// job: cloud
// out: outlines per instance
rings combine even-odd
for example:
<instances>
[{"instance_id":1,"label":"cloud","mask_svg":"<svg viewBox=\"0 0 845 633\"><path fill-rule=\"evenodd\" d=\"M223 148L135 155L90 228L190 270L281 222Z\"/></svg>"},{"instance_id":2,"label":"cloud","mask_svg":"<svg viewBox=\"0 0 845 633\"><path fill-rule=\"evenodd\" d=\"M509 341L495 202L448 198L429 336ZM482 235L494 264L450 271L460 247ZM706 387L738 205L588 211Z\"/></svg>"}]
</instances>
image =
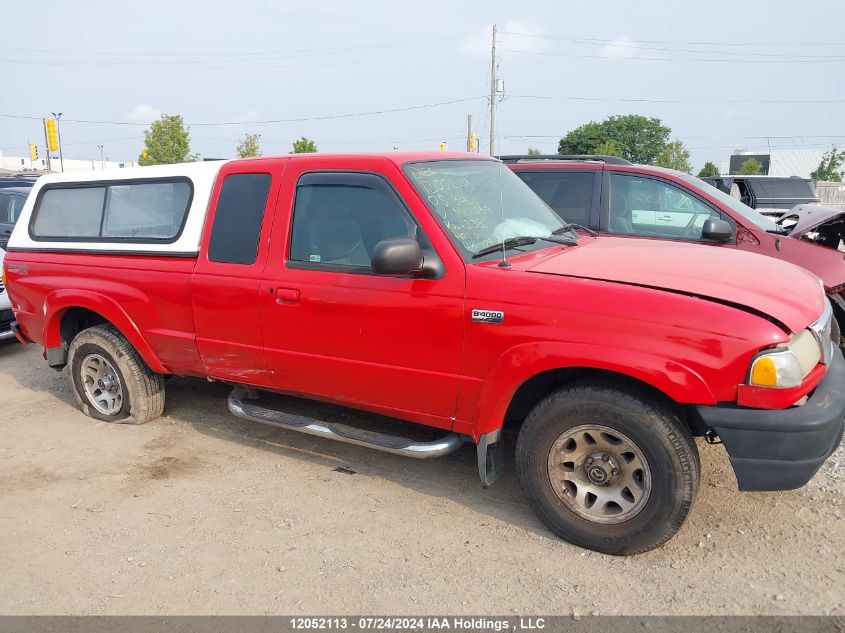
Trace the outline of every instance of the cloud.
<instances>
[{"instance_id":1,"label":"cloud","mask_svg":"<svg viewBox=\"0 0 845 633\"><path fill-rule=\"evenodd\" d=\"M261 116L259 111L251 109L235 118L234 121L240 123L245 123L252 122L260 120Z\"/></svg>"},{"instance_id":2,"label":"cloud","mask_svg":"<svg viewBox=\"0 0 845 633\"><path fill-rule=\"evenodd\" d=\"M635 57L637 50L636 43L633 39L626 35L619 35L599 49L598 55L604 57L621 59Z\"/></svg>"},{"instance_id":3,"label":"cloud","mask_svg":"<svg viewBox=\"0 0 845 633\"><path fill-rule=\"evenodd\" d=\"M545 49L549 41L538 36L542 36L544 32L540 26L533 23L520 21L512 21L497 25L497 46L503 49L507 48L533 52ZM492 43L492 25L489 25L472 35L467 36L461 43L461 51L466 54L479 57L484 56L489 57Z\"/></svg>"},{"instance_id":4,"label":"cloud","mask_svg":"<svg viewBox=\"0 0 845 633\"><path fill-rule=\"evenodd\" d=\"M132 110L124 115L124 119L130 122L148 124L160 118L162 113L159 110L147 105L142 104L137 106Z\"/></svg>"}]
</instances>

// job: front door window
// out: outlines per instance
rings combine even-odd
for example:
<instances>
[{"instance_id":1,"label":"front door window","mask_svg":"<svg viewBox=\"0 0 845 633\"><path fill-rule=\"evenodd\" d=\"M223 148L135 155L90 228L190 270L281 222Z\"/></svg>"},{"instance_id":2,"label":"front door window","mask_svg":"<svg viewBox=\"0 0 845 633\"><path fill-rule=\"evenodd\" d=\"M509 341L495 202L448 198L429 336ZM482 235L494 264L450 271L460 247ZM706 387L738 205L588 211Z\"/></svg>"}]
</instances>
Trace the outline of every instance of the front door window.
<instances>
[{"instance_id":1,"label":"front door window","mask_svg":"<svg viewBox=\"0 0 845 633\"><path fill-rule=\"evenodd\" d=\"M610 233L691 240L701 240L705 220L709 218L721 218L719 213L682 189L658 179L635 175L611 174L610 179L609 212L608 229Z\"/></svg>"}]
</instances>

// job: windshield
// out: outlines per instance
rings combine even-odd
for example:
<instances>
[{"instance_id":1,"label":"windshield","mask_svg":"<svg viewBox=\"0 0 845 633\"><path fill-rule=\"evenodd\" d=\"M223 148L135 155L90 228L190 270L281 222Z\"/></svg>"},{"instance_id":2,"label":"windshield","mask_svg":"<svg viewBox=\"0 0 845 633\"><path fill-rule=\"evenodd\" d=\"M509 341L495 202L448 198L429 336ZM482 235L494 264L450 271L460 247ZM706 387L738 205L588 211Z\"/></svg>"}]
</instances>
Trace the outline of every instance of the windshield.
<instances>
[{"instance_id":1,"label":"windshield","mask_svg":"<svg viewBox=\"0 0 845 633\"><path fill-rule=\"evenodd\" d=\"M565 226L559 217L521 180L500 162L487 160L443 160L406 164L405 170L416 189L465 254L471 254L508 239L518 237L546 237Z\"/></svg>"},{"instance_id":2,"label":"windshield","mask_svg":"<svg viewBox=\"0 0 845 633\"><path fill-rule=\"evenodd\" d=\"M679 174L687 183L710 195L742 217L764 231L776 232L780 232L777 225L771 220L745 204L714 186L700 179L688 174Z\"/></svg>"}]
</instances>

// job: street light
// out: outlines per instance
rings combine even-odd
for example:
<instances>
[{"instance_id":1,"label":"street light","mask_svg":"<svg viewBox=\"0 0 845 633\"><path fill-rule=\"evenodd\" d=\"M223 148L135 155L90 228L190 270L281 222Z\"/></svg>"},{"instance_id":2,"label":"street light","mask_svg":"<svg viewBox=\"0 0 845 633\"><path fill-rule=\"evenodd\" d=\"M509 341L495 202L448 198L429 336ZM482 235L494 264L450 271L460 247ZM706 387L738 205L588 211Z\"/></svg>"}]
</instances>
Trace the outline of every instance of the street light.
<instances>
[{"instance_id":1,"label":"street light","mask_svg":"<svg viewBox=\"0 0 845 633\"><path fill-rule=\"evenodd\" d=\"M53 117L57 120L57 132L59 144L59 150L61 170L62 172L64 171L63 162L62 144L61 140L60 127L60 119L63 113L61 112L58 113L52 112Z\"/></svg>"},{"instance_id":2,"label":"street light","mask_svg":"<svg viewBox=\"0 0 845 633\"><path fill-rule=\"evenodd\" d=\"M100 151L101 161L101 169L105 168L104 167L103 155L104 145L97 145Z\"/></svg>"}]
</instances>

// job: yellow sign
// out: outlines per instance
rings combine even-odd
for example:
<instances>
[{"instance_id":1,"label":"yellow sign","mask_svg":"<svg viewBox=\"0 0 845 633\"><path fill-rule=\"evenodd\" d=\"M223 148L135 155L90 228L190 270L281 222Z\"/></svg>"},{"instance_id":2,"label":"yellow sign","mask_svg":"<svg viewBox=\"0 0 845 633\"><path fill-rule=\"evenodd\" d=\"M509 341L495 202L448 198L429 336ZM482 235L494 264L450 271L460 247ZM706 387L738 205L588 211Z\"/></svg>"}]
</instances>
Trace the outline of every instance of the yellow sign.
<instances>
[{"instance_id":1,"label":"yellow sign","mask_svg":"<svg viewBox=\"0 0 845 633\"><path fill-rule=\"evenodd\" d=\"M48 151L59 151L59 144L57 122L55 119L45 119L44 122L46 132Z\"/></svg>"},{"instance_id":2,"label":"yellow sign","mask_svg":"<svg viewBox=\"0 0 845 633\"><path fill-rule=\"evenodd\" d=\"M31 161L38 161L38 149L36 144L29 144Z\"/></svg>"},{"instance_id":3,"label":"yellow sign","mask_svg":"<svg viewBox=\"0 0 845 633\"><path fill-rule=\"evenodd\" d=\"M447 147L447 143L445 142L441 142L439 145L439 150L441 151L445 151Z\"/></svg>"}]
</instances>

